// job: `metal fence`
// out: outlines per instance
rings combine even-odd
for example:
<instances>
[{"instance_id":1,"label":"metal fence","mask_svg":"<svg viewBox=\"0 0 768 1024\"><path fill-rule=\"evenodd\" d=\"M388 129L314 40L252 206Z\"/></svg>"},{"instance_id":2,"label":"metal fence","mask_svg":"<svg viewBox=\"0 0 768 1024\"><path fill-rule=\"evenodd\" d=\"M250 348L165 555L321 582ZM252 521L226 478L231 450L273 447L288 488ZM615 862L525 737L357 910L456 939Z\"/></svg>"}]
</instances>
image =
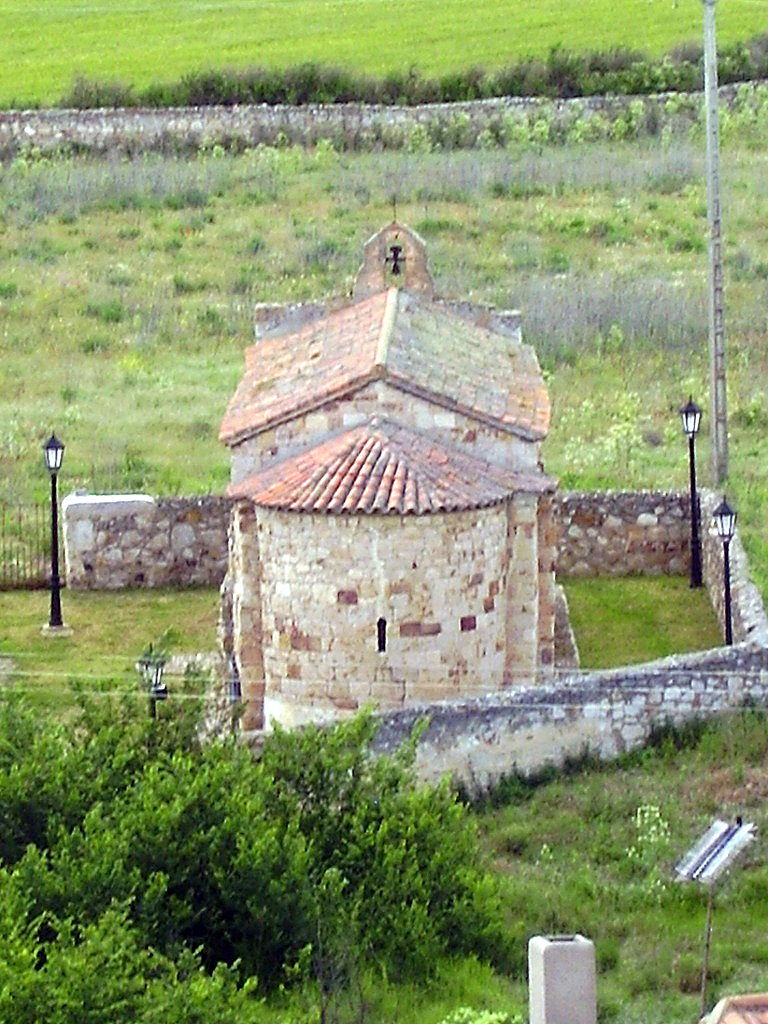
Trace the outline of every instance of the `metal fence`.
<instances>
[{"instance_id":1,"label":"metal fence","mask_svg":"<svg viewBox=\"0 0 768 1024\"><path fill-rule=\"evenodd\" d=\"M50 529L51 515L49 503L11 504L0 503L0 590L46 588L50 581Z\"/></svg>"}]
</instances>

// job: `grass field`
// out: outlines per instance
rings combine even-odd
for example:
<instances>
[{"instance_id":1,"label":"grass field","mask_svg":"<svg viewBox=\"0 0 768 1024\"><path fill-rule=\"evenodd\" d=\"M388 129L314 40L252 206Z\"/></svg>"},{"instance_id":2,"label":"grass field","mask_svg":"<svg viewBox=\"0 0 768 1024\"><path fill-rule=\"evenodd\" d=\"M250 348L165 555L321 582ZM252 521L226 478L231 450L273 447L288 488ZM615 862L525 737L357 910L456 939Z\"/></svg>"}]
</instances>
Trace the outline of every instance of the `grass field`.
<instances>
[{"instance_id":1,"label":"grass field","mask_svg":"<svg viewBox=\"0 0 768 1024\"><path fill-rule=\"evenodd\" d=\"M45 592L0 592L0 679L9 678L13 690L38 706L59 714L72 704L71 683L76 682L88 691L108 683L116 690L140 690L135 662L150 642L167 635L169 655L215 651L218 590L195 590L191 591L138 591L93 594L65 591L62 597L65 622L73 629L70 636L52 639L41 635L41 627L48 619L48 600Z\"/></svg>"},{"instance_id":2,"label":"grass field","mask_svg":"<svg viewBox=\"0 0 768 1024\"><path fill-rule=\"evenodd\" d=\"M332 0L225 0L214 4L204 0L109 0L89 4L58 0L20 4L17 0L0 0L0 36L4 41L0 77L0 105L55 104L78 74L142 86L211 67L286 66L312 60L376 75L416 66L427 75L480 65L495 69L520 56L545 54L558 42L575 51L630 46L656 56L681 43L702 38L702 7L698 0L620 0L619 5L595 0L587 7L576 0L537 0L527 5L511 5L500 0L479 0L469 6L464 0ZM768 29L768 0L731 0L718 6L719 39L724 43L744 39Z\"/></svg>"},{"instance_id":3,"label":"grass field","mask_svg":"<svg viewBox=\"0 0 768 1024\"><path fill-rule=\"evenodd\" d=\"M688 580L680 577L616 578L604 577L595 579L563 580L569 606L571 623L579 646L581 667L599 669L642 662L680 652L708 649L722 644L722 636L706 590L690 590Z\"/></svg>"},{"instance_id":4,"label":"grass field","mask_svg":"<svg viewBox=\"0 0 768 1024\"><path fill-rule=\"evenodd\" d=\"M41 635L41 627L48 617L49 598L47 592L0 592L0 681L10 680L14 691L23 693L35 704L57 713L72 704L71 684L76 681L87 690L108 681L117 689L137 689L136 660L147 645L165 634L170 655L215 651L219 595L216 589L182 591L133 591L98 593L65 591L62 597L65 623L73 628L71 636L52 639ZM723 641L705 591L691 591L685 578L653 578L641 579L566 580L566 588L583 668L606 668L719 645Z\"/></svg>"},{"instance_id":5,"label":"grass field","mask_svg":"<svg viewBox=\"0 0 768 1024\"><path fill-rule=\"evenodd\" d=\"M555 934L579 932L595 940L598 971L598 1020L606 1024L683 1024L697 1020L706 898L700 887L673 882L673 866L715 817L758 822L760 836L716 891L708 1008L725 994L764 991L768 948L764 926L768 881L763 833L768 782L765 714L738 715L702 730L689 730L688 745L675 735L616 766L593 768L531 790L512 781L498 796L507 806L486 809L479 818L486 845L506 883L509 926L520 934L521 947L531 933ZM523 1010L524 988L517 1006Z\"/></svg>"},{"instance_id":6,"label":"grass field","mask_svg":"<svg viewBox=\"0 0 768 1024\"><path fill-rule=\"evenodd\" d=\"M362 242L390 218L392 185L398 188L398 215L426 237L439 292L522 309L524 336L536 347L548 377L554 408L552 431L544 450L545 465L567 488L687 486L687 452L676 411L691 393L707 410L706 222L700 146L681 141L670 148L653 141L629 145L587 145L516 152L337 155L331 151L259 150L240 157L209 156L187 161L152 157L137 160L17 162L0 170L0 500L46 499L48 483L38 445L54 428L67 445L61 488L175 494L223 490L228 477L228 454L216 439L218 424L243 367L243 349L252 342L252 309L256 301L299 300L348 291L359 263ZM766 282L768 278L768 158L764 149L726 148L723 157L729 395L732 467L728 493L737 508L757 582L768 592L768 436ZM701 481L707 482L707 418L699 447Z\"/></svg>"}]
</instances>

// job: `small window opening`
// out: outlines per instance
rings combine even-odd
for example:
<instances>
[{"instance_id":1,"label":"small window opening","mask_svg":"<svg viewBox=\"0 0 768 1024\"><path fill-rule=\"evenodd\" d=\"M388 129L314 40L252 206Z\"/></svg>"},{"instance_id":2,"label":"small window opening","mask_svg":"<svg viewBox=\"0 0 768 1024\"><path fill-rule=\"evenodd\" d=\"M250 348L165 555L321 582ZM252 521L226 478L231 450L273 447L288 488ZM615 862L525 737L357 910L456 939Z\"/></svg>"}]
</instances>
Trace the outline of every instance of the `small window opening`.
<instances>
[{"instance_id":1,"label":"small window opening","mask_svg":"<svg viewBox=\"0 0 768 1024\"><path fill-rule=\"evenodd\" d=\"M386 641L387 623L385 618L382 617L377 620L377 649L380 654L386 651Z\"/></svg>"}]
</instances>

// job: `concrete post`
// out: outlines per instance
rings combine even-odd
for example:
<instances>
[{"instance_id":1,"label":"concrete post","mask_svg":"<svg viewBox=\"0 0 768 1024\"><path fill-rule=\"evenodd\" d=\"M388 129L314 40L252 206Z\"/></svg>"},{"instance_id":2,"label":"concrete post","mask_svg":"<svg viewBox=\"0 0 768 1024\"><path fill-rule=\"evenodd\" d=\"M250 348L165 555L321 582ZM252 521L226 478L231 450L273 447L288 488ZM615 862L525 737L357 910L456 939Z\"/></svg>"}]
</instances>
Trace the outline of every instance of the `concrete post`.
<instances>
[{"instance_id":1,"label":"concrete post","mask_svg":"<svg viewBox=\"0 0 768 1024\"><path fill-rule=\"evenodd\" d=\"M529 940L529 1024L596 1024L596 973L594 943L577 933L567 936L535 936Z\"/></svg>"}]
</instances>

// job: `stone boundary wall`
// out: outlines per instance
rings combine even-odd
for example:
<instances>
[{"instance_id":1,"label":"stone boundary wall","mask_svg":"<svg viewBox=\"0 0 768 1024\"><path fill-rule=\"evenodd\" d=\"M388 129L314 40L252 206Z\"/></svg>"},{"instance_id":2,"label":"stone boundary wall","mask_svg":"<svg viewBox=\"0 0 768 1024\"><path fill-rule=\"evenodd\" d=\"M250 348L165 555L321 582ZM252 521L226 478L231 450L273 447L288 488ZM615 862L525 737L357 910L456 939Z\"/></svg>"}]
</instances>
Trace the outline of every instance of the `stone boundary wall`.
<instances>
[{"instance_id":1,"label":"stone boundary wall","mask_svg":"<svg viewBox=\"0 0 768 1024\"><path fill-rule=\"evenodd\" d=\"M610 117L620 114L633 102L642 102L646 118L658 121L671 97L682 103L694 101L700 94L665 93L652 96L583 97L563 100L535 97L505 97L469 102L434 104L413 107L374 105L355 103L305 106L271 105L210 106L181 108L52 109L0 111L0 155L8 157L30 146L46 151L68 149L100 155L111 152L184 152L215 144L251 146L285 140L306 146L327 138L346 148L386 146L388 133L401 133L421 124L439 132L441 125L450 134L460 123L464 146L474 145L479 134L497 124L501 118L526 119L540 111L554 117L554 124L567 124L579 117L600 113ZM739 88L749 88L760 83L723 86L719 94L724 105L731 103Z\"/></svg>"},{"instance_id":2,"label":"stone boundary wall","mask_svg":"<svg viewBox=\"0 0 768 1024\"><path fill-rule=\"evenodd\" d=\"M219 586L226 572L230 500L221 496L155 499L148 495L70 495L62 502L67 586L77 589L116 589L136 587ZM553 507L558 533L557 576L685 574L689 566L689 497L679 492L574 492L555 495ZM768 621L759 590L750 580L748 562L737 533L731 545L732 597L734 640L749 640L768 645ZM701 491L703 578L718 616L723 623L722 544L708 532L711 514L720 497L711 491ZM561 625L561 647L569 645Z\"/></svg>"},{"instance_id":3,"label":"stone boundary wall","mask_svg":"<svg viewBox=\"0 0 768 1024\"><path fill-rule=\"evenodd\" d=\"M561 577L573 576L658 574L681 575L689 571L690 503L688 495L678 492L606 492L566 492L555 495L554 514L558 529L557 575Z\"/></svg>"},{"instance_id":4,"label":"stone boundary wall","mask_svg":"<svg viewBox=\"0 0 768 1024\"><path fill-rule=\"evenodd\" d=\"M418 744L416 766L420 779L432 783L447 775L479 795L513 772L531 773L588 751L601 758L611 758L646 744L654 726L736 710L751 702L764 706L768 698L768 648L748 643L691 655L670 657L655 662L603 672L560 675L548 683L467 702L416 707L379 714L380 728L373 745L376 750L390 753L406 740L417 723L426 718L428 725Z\"/></svg>"},{"instance_id":5,"label":"stone boundary wall","mask_svg":"<svg viewBox=\"0 0 768 1024\"><path fill-rule=\"evenodd\" d=\"M76 589L109 590L127 588L161 587L218 586L222 581L227 567L227 535L231 502L225 497L171 498L156 499L141 495L68 495L62 503L67 586Z\"/></svg>"}]
</instances>

